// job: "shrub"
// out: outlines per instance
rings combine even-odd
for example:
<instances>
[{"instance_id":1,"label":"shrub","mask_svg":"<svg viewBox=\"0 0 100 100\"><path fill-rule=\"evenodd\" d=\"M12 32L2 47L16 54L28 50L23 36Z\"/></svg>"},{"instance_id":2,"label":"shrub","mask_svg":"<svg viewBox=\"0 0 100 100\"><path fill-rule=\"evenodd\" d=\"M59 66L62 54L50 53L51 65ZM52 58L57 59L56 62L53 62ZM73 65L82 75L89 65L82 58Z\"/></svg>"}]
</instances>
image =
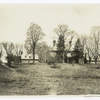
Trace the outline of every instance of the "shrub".
<instances>
[{"instance_id":1,"label":"shrub","mask_svg":"<svg viewBox=\"0 0 100 100\"><path fill-rule=\"evenodd\" d=\"M56 68L60 69L62 67L56 63L52 63L54 64L50 67L52 68Z\"/></svg>"},{"instance_id":2,"label":"shrub","mask_svg":"<svg viewBox=\"0 0 100 100\"><path fill-rule=\"evenodd\" d=\"M51 57L49 58L47 63L50 65L54 63L56 63L56 61L55 57Z\"/></svg>"},{"instance_id":3,"label":"shrub","mask_svg":"<svg viewBox=\"0 0 100 100\"><path fill-rule=\"evenodd\" d=\"M7 65L10 66L11 66L11 62L15 59L14 58L12 54L8 54L10 55L7 55L6 60L7 58Z\"/></svg>"}]
</instances>

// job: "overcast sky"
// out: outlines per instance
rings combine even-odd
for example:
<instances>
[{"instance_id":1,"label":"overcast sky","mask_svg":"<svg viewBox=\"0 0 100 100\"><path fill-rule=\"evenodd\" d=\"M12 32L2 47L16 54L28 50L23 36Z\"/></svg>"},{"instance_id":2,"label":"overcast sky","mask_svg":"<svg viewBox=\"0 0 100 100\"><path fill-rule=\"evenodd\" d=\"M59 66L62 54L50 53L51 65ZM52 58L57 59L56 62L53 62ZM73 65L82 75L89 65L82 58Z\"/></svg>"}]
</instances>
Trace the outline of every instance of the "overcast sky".
<instances>
[{"instance_id":1,"label":"overcast sky","mask_svg":"<svg viewBox=\"0 0 100 100\"><path fill-rule=\"evenodd\" d=\"M19 42L24 43L26 38L26 34L27 30L30 25L31 22L37 23L41 27L43 31L46 35L44 40L47 41L48 45L52 45L52 41L54 36L53 30L60 24L66 24L68 25L70 29L74 30L79 34L89 34L92 26L100 26L100 4L0 4L0 42L5 41L10 41L15 43Z\"/></svg>"}]
</instances>

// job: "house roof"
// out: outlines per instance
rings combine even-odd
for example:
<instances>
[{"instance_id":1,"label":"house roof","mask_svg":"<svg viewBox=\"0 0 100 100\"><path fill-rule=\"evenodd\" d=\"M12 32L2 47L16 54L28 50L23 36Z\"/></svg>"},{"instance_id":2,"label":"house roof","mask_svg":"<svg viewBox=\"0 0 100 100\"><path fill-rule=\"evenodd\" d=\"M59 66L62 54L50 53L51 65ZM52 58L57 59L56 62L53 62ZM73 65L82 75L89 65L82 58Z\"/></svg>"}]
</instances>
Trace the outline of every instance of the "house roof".
<instances>
[{"instance_id":1,"label":"house roof","mask_svg":"<svg viewBox=\"0 0 100 100\"><path fill-rule=\"evenodd\" d=\"M23 50L23 54L21 55L21 59L33 59L33 55L32 54L28 54L25 48ZM38 59L38 55L36 53L35 55L35 59Z\"/></svg>"},{"instance_id":2,"label":"house roof","mask_svg":"<svg viewBox=\"0 0 100 100\"><path fill-rule=\"evenodd\" d=\"M57 45L56 45L52 47L50 51L55 52L59 51L57 49ZM66 46L65 51L70 52L74 51L74 49L72 45L70 49L67 47Z\"/></svg>"}]
</instances>

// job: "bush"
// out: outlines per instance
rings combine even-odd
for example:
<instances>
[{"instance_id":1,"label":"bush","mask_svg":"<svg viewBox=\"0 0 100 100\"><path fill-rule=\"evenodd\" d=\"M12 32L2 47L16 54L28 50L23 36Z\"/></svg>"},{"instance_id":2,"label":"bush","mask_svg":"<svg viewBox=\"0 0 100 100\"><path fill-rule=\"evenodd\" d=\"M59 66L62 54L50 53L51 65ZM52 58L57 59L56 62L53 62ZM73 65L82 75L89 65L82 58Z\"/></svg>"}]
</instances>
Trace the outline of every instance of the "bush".
<instances>
[{"instance_id":1,"label":"bush","mask_svg":"<svg viewBox=\"0 0 100 100\"><path fill-rule=\"evenodd\" d=\"M96 69L100 69L100 68L99 64L96 68Z\"/></svg>"},{"instance_id":2,"label":"bush","mask_svg":"<svg viewBox=\"0 0 100 100\"><path fill-rule=\"evenodd\" d=\"M7 58L7 65L10 66L11 66L11 62L14 61L14 58L12 54L8 54L10 55L7 55L6 60Z\"/></svg>"},{"instance_id":3,"label":"bush","mask_svg":"<svg viewBox=\"0 0 100 100\"><path fill-rule=\"evenodd\" d=\"M17 64L21 63L21 56L13 56L13 60L15 64Z\"/></svg>"},{"instance_id":4,"label":"bush","mask_svg":"<svg viewBox=\"0 0 100 100\"><path fill-rule=\"evenodd\" d=\"M52 63L56 63L56 58L54 57L50 57L47 62L49 65L54 64Z\"/></svg>"},{"instance_id":5,"label":"bush","mask_svg":"<svg viewBox=\"0 0 100 100\"><path fill-rule=\"evenodd\" d=\"M63 63L63 56L61 54L57 53L57 55L55 57L57 62L59 63Z\"/></svg>"},{"instance_id":6,"label":"bush","mask_svg":"<svg viewBox=\"0 0 100 100\"><path fill-rule=\"evenodd\" d=\"M84 62L86 65L87 61L86 57L85 56Z\"/></svg>"},{"instance_id":7,"label":"bush","mask_svg":"<svg viewBox=\"0 0 100 100\"><path fill-rule=\"evenodd\" d=\"M60 69L62 67L56 63L52 63L54 64L50 67L52 68L56 68Z\"/></svg>"}]
</instances>

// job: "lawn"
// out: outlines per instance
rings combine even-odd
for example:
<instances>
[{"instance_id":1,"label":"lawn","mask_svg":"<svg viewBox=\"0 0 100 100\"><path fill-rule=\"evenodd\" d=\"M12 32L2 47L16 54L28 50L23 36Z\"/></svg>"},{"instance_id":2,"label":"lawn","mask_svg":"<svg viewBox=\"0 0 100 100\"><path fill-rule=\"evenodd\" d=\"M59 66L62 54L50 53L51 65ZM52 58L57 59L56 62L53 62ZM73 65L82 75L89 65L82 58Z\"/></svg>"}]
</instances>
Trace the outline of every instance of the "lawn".
<instances>
[{"instance_id":1,"label":"lawn","mask_svg":"<svg viewBox=\"0 0 100 100\"><path fill-rule=\"evenodd\" d=\"M90 64L84 65L75 64L73 67L72 64L60 64L58 65L62 67L60 68L52 68L51 65L44 64L40 63L36 64L36 65L28 64L12 65L12 68L7 68L1 65L0 66L0 95L79 95L96 94L100 94L100 86L99 88L100 82L100 69L98 69L97 65L92 65L94 64L88 65Z\"/></svg>"}]
</instances>

